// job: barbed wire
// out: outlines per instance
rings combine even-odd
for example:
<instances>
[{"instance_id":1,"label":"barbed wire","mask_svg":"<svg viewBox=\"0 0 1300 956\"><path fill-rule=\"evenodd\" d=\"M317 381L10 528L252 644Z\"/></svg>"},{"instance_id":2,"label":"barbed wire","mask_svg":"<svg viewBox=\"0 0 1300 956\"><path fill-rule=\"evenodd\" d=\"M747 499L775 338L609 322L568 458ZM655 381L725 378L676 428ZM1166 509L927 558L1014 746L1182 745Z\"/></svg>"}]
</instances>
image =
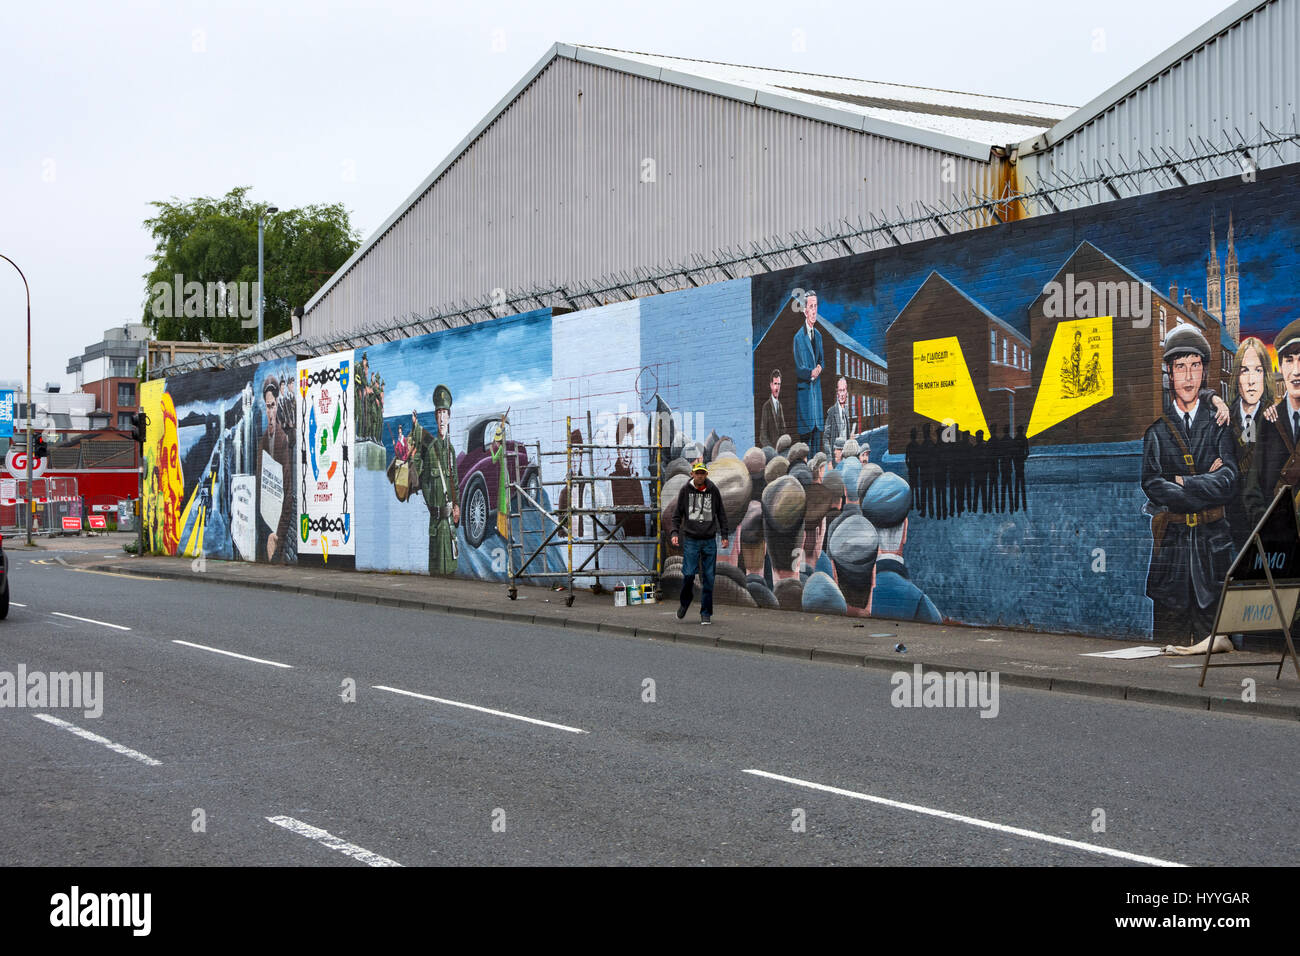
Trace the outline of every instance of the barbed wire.
<instances>
[{"instance_id":1,"label":"barbed wire","mask_svg":"<svg viewBox=\"0 0 1300 956\"><path fill-rule=\"evenodd\" d=\"M1120 156L1070 168L1052 167L1035 179L1025 174L1019 189L1007 183L998 195L984 195L972 188L943 202L914 201L909 209L898 206L894 215L874 214L752 242L746 247L724 247L707 255L691 254L690 261L654 268L640 266L585 281L539 283L523 289L499 289L474 301L459 301L345 331L254 346L231 355L207 355L150 370L150 378L170 376L206 368L233 368L290 357L311 357L459 327L539 309L577 310L700 286L980 228L1017 219L1108 202L1161 189L1183 187L1232 174L1252 175L1274 156L1279 165L1295 161L1283 152L1283 146L1300 147L1300 133L1293 115L1290 131L1274 132L1262 124L1251 138L1236 130L1221 132L1218 143L1201 137L1189 138L1183 150L1161 145L1138 151L1132 163Z\"/></svg>"}]
</instances>

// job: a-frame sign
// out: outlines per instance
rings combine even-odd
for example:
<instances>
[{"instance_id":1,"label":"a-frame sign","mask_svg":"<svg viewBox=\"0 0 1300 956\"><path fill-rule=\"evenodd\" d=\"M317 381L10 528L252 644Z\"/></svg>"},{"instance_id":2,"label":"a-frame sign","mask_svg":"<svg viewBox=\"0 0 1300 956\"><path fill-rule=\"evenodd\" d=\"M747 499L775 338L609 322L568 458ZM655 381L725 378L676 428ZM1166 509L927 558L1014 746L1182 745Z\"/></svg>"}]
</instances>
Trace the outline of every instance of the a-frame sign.
<instances>
[{"instance_id":1,"label":"a-frame sign","mask_svg":"<svg viewBox=\"0 0 1300 956\"><path fill-rule=\"evenodd\" d=\"M1226 575L1211 635L1256 632L1281 631L1286 645L1277 667L1277 680L1289 654L1300 679L1300 661L1297 657L1291 629L1300 593L1300 517L1297 512L1292 486L1284 486L1277 494ZM1259 663L1211 662L1213 638L1208 643L1199 685L1203 688L1208 667L1273 666Z\"/></svg>"}]
</instances>

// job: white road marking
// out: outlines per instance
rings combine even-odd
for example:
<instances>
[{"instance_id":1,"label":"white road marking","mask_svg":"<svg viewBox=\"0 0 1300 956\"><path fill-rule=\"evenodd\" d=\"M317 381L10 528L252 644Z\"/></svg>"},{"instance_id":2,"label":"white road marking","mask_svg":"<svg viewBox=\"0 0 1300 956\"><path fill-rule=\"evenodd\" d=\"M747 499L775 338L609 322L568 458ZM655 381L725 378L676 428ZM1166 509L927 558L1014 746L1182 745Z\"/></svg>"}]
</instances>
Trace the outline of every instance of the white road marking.
<instances>
[{"instance_id":1,"label":"white road marking","mask_svg":"<svg viewBox=\"0 0 1300 956\"><path fill-rule=\"evenodd\" d=\"M28 605L15 602L11 602L11 606L22 608L27 608Z\"/></svg>"},{"instance_id":2,"label":"white road marking","mask_svg":"<svg viewBox=\"0 0 1300 956\"><path fill-rule=\"evenodd\" d=\"M83 568L70 567L67 569L80 573L86 573L105 576L111 576L117 578L138 581L159 581L164 579L144 575L102 571Z\"/></svg>"},{"instance_id":3,"label":"white road marking","mask_svg":"<svg viewBox=\"0 0 1300 956\"><path fill-rule=\"evenodd\" d=\"M102 745L115 752L131 758L150 766L160 766L161 762L142 753L129 748L56 717L48 714L33 714L35 718L66 730L82 738Z\"/></svg>"},{"instance_id":4,"label":"white road marking","mask_svg":"<svg viewBox=\"0 0 1300 956\"><path fill-rule=\"evenodd\" d=\"M987 829L1138 863L1164 867L1183 867L1183 864L1095 845L980 819L817 783L755 769L745 769L745 773L807 788L962 823Z\"/></svg>"},{"instance_id":5,"label":"white road marking","mask_svg":"<svg viewBox=\"0 0 1300 956\"><path fill-rule=\"evenodd\" d=\"M77 616L60 612L49 612L53 615L112 628L125 631L133 630L129 627L106 622Z\"/></svg>"},{"instance_id":6,"label":"white road marking","mask_svg":"<svg viewBox=\"0 0 1300 956\"><path fill-rule=\"evenodd\" d=\"M174 638L173 643L204 650L249 661L292 670L292 665L282 663L249 656L225 650Z\"/></svg>"},{"instance_id":7,"label":"white road marking","mask_svg":"<svg viewBox=\"0 0 1300 956\"><path fill-rule=\"evenodd\" d=\"M372 685L373 688L415 698L521 721L573 733L589 733L586 730L471 704L449 700L381 685Z\"/></svg>"},{"instance_id":8,"label":"white road marking","mask_svg":"<svg viewBox=\"0 0 1300 956\"><path fill-rule=\"evenodd\" d=\"M400 867L401 864L343 840L324 830L287 816L266 817L269 822L302 836L315 840L325 846L373 867Z\"/></svg>"}]
</instances>

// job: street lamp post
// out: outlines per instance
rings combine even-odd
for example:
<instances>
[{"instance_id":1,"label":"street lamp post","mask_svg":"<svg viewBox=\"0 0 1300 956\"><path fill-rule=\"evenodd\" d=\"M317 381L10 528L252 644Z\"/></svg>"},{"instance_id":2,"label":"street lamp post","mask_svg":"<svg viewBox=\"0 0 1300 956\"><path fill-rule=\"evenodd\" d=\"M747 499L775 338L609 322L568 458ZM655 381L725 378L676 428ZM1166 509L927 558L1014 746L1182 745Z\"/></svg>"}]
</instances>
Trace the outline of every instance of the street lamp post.
<instances>
[{"instance_id":1,"label":"street lamp post","mask_svg":"<svg viewBox=\"0 0 1300 956\"><path fill-rule=\"evenodd\" d=\"M27 499L26 522L27 545L32 546L32 453L33 449L32 428L31 349L31 325L30 288L22 271L13 261L6 256L0 255L0 259L7 261L17 270L24 283L27 301L27 391L26 414L26 469L27 473L26 486Z\"/></svg>"},{"instance_id":2,"label":"street lamp post","mask_svg":"<svg viewBox=\"0 0 1300 956\"><path fill-rule=\"evenodd\" d=\"M258 343L262 343L264 334L263 323L264 302L263 271L263 243L264 225L266 217L279 211L277 207L270 206L258 217Z\"/></svg>"}]
</instances>

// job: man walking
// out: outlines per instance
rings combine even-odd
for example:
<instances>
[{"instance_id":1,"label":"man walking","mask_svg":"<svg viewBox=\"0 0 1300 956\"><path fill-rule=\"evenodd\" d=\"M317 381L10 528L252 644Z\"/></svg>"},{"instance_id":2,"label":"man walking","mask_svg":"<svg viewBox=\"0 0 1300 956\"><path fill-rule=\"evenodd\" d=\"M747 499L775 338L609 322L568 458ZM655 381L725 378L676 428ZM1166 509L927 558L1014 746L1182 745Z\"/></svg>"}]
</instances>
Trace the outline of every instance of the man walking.
<instances>
[{"instance_id":1,"label":"man walking","mask_svg":"<svg viewBox=\"0 0 1300 956\"><path fill-rule=\"evenodd\" d=\"M671 544L683 549L683 582L677 618L683 619L693 597L694 576L699 572L701 579L701 625L709 625L711 620L718 533L726 540L731 535L720 491L708 478L708 469L701 461L692 468L692 481L683 486L678 496L671 526Z\"/></svg>"}]
</instances>

